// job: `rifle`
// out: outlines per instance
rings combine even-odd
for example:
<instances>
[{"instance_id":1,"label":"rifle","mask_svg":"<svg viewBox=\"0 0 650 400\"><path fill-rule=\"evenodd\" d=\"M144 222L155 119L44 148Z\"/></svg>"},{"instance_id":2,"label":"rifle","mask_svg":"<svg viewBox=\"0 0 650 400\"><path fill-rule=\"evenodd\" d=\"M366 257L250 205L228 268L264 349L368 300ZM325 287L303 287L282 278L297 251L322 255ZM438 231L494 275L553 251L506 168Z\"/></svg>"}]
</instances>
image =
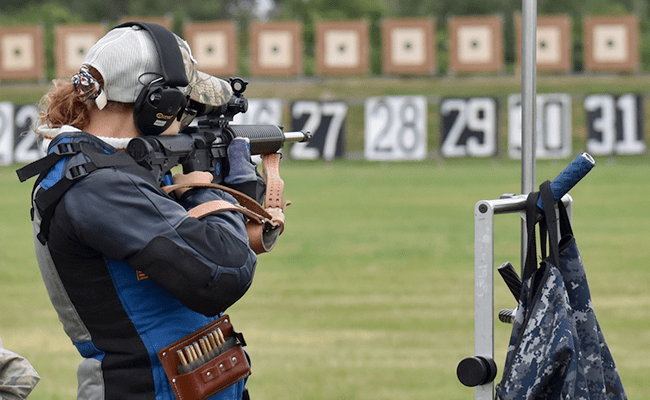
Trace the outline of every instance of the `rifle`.
<instances>
[{"instance_id":1,"label":"rifle","mask_svg":"<svg viewBox=\"0 0 650 400\"><path fill-rule=\"evenodd\" d=\"M126 150L138 163L151 171L159 182L175 166L182 165L184 174L195 171L208 171L213 173L213 183L221 184L229 170L227 154L227 147L235 137L249 138L251 155L272 154L278 152L285 142L310 142L312 133L302 131L284 132L283 127L278 125L234 125L230 123L236 114L246 112L248 108L248 100L242 95L248 83L240 78L230 78L233 95L229 102L219 107L208 106L191 100L187 111L199 118L195 126L190 125L181 129L179 134L167 136L163 135L138 137L131 140Z\"/></svg>"}]
</instances>

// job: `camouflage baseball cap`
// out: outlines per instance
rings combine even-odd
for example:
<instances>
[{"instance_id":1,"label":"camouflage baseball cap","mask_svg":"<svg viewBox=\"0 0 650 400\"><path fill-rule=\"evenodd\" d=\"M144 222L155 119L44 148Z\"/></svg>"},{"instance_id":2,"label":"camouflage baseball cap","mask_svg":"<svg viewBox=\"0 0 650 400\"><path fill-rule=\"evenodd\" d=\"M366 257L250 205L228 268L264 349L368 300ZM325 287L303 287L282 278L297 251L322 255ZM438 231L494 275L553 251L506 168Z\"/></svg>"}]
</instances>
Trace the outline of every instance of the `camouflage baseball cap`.
<instances>
[{"instance_id":1,"label":"camouflage baseball cap","mask_svg":"<svg viewBox=\"0 0 650 400\"><path fill-rule=\"evenodd\" d=\"M91 47L82 64L94 67L102 76L104 83L100 96L106 100L127 103L135 102L142 89L152 81L162 76L162 70L154 41L147 31L138 26L117 27L111 30ZM207 105L219 106L228 102L232 95L232 89L227 81L218 78L197 70L196 63L188 43L174 34L180 48L189 84L182 89L191 99Z\"/></svg>"}]
</instances>

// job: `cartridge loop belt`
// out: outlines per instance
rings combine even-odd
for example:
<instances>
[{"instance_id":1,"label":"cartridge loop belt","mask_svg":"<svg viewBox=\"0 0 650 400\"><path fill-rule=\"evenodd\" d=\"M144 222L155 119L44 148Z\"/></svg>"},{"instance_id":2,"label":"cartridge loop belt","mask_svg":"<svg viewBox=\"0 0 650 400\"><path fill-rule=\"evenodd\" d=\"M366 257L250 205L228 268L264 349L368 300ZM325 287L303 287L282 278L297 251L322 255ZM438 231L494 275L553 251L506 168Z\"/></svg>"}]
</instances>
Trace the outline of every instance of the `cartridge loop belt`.
<instances>
[{"instance_id":1,"label":"cartridge loop belt","mask_svg":"<svg viewBox=\"0 0 650 400\"><path fill-rule=\"evenodd\" d=\"M226 314L199 330L159 350L157 354L177 399L185 400L204 400L233 384L249 376L251 372L248 358L243 349L246 344L242 334L237 332L233 328L228 315Z\"/></svg>"}]
</instances>

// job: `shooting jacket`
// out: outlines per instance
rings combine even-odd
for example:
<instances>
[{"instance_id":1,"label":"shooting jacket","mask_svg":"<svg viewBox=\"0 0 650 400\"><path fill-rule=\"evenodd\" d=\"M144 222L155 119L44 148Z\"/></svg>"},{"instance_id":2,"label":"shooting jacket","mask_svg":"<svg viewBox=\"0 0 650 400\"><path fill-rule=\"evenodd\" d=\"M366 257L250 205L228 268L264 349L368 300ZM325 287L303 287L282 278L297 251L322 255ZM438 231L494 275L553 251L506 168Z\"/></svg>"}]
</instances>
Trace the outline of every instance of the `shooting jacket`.
<instances>
[{"instance_id":1,"label":"shooting jacket","mask_svg":"<svg viewBox=\"0 0 650 400\"><path fill-rule=\"evenodd\" d=\"M227 211L198 220L188 216L186 210L206 201L221 200L236 202L229 194L210 188L192 189L177 201L164 193L146 170L136 165L99 168L76 180L60 197L51 216L46 239L41 234L42 211L35 205L33 211L34 241L38 263L49 295L66 332L83 358L78 368L78 399L143 399L173 399L174 395L156 354L158 350L209 323L244 294L251 284L256 264L256 254L250 249L243 215ZM83 152L63 157L39 178L33 194L35 200L92 159ZM107 155L118 154L117 150L94 136L79 131L59 133L49 146L51 153L59 143L79 143L96 152ZM241 399L245 381L241 381L218 394L213 399Z\"/></svg>"}]
</instances>

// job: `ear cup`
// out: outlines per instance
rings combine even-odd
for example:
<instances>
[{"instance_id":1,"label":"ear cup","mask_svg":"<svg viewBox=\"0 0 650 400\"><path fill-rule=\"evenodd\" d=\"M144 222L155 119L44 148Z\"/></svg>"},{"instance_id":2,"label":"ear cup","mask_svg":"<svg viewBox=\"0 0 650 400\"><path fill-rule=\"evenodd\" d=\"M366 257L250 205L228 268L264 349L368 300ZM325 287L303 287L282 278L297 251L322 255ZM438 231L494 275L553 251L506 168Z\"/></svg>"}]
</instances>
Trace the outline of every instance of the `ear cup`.
<instances>
[{"instance_id":1,"label":"ear cup","mask_svg":"<svg viewBox=\"0 0 650 400\"><path fill-rule=\"evenodd\" d=\"M187 97L177 88L168 86L161 82L154 82L143 89L136 100L134 110L134 118L135 124L139 132L143 135L158 135L165 131L179 115L186 105L187 101Z\"/></svg>"},{"instance_id":2,"label":"ear cup","mask_svg":"<svg viewBox=\"0 0 650 400\"><path fill-rule=\"evenodd\" d=\"M189 84L181 51L176 36L169 30L157 24L141 22L127 22L117 27L138 26L145 30L151 35L157 51L162 72L161 79L155 80L143 89L136 100L134 108L134 121L139 132L143 135L158 135L165 131L172 123L174 119L179 117L187 104L188 98L176 87L184 87Z\"/></svg>"}]
</instances>

